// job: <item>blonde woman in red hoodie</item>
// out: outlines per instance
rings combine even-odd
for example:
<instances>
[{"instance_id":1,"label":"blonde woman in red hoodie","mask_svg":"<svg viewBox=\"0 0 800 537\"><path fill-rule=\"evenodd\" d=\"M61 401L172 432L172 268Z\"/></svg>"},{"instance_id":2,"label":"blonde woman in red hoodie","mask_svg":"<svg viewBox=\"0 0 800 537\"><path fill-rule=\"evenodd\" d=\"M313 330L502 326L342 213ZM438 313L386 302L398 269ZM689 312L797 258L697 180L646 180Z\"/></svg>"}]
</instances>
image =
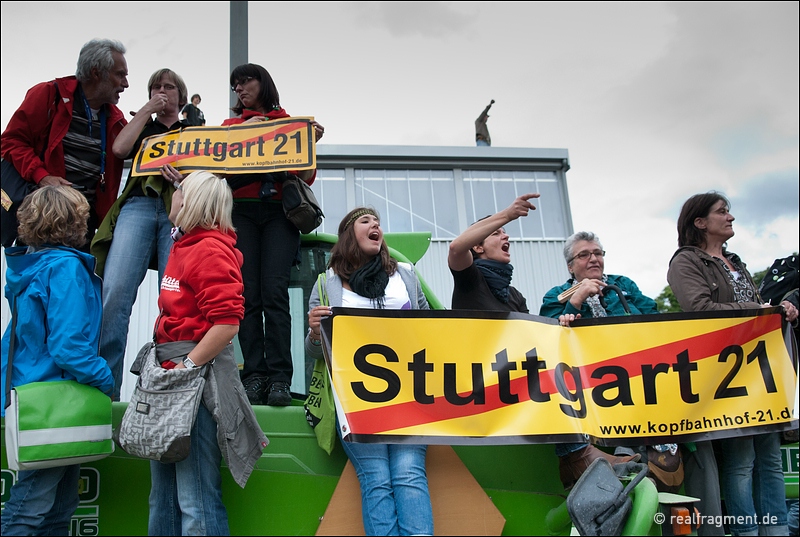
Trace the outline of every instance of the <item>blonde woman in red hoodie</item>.
<instances>
[{"instance_id":1,"label":"blonde woman in red hoodie","mask_svg":"<svg viewBox=\"0 0 800 537\"><path fill-rule=\"evenodd\" d=\"M242 255L235 247L236 236L231 220L232 194L227 183L211 173L201 171L192 173L176 185L170 218L177 226L173 231L173 245L162 280L159 298L160 314L156 322L157 356L163 367L176 369L206 367L206 382L199 410L191 434L191 446L188 458L176 463L151 462L151 479L149 535L229 535L228 517L222 499L220 466L223 455L235 481L243 488L268 441L257 422L240 380L231 341L238 331L244 312L243 286L241 273Z\"/></svg>"},{"instance_id":2,"label":"blonde woman in red hoodie","mask_svg":"<svg viewBox=\"0 0 800 537\"><path fill-rule=\"evenodd\" d=\"M299 263L300 232L285 216L281 200L282 184L287 172L230 175L227 179L234 191L233 221L238 233L237 247L245 257L242 269L244 285L245 311L239 340L243 355L242 380L251 403L284 406L291 404L290 388L293 371L291 352L291 321L288 291L291 267ZM277 88L270 74L260 65L248 63L235 68L230 75L230 86L239 99L232 109L237 116L224 121L223 125L264 122L290 116L281 106ZM316 174L315 170L292 172L309 184L313 183ZM322 137L324 130L320 124L314 123L317 141Z\"/></svg>"}]
</instances>

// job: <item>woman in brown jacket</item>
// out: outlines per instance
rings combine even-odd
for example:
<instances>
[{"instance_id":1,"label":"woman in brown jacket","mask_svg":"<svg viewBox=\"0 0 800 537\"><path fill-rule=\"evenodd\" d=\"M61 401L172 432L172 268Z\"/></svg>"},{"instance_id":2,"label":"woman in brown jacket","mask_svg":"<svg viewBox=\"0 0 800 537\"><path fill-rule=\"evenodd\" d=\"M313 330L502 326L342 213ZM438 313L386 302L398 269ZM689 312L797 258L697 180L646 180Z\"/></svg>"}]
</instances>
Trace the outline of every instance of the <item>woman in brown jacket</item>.
<instances>
[{"instance_id":1,"label":"woman in brown jacket","mask_svg":"<svg viewBox=\"0 0 800 537\"><path fill-rule=\"evenodd\" d=\"M701 498L700 512L706 516L720 514L719 474L728 514L746 523L730 523L731 535L764 535L786 535L788 531L779 432L753 435L744 435L721 440L721 473L718 469L710 442L698 442L694 453L686 459L685 489L687 494ZM734 218L729 210L730 204L723 195L713 191L693 196L684 203L678 221L679 248L671 260L667 279L683 311L715 311L764 307L751 276L739 256L726 250L726 242L734 236L733 225ZM791 303L783 302L787 320L794 322L799 312ZM710 534L718 528L706 524L698 534ZM758 526L755 521L767 520L763 516L773 517L774 524Z\"/></svg>"}]
</instances>

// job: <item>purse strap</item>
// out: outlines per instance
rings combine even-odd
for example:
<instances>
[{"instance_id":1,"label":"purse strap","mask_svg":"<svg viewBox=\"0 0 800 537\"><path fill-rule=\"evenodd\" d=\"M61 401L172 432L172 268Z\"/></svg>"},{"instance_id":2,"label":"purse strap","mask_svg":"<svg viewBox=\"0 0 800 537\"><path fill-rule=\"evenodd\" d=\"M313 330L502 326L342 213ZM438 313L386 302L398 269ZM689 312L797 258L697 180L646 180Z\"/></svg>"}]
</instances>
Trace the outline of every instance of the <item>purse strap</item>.
<instances>
[{"instance_id":1,"label":"purse strap","mask_svg":"<svg viewBox=\"0 0 800 537\"><path fill-rule=\"evenodd\" d=\"M10 405L10 396L12 381L11 383L12 373L12 362L14 351L16 337L15 336L17 321L17 298L15 295L14 297L11 326L11 330L9 343L8 360L6 374L5 397L4 408L8 408Z\"/></svg>"},{"instance_id":2,"label":"purse strap","mask_svg":"<svg viewBox=\"0 0 800 537\"><path fill-rule=\"evenodd\" d=\"M326 288L327 278L326 271L318 275L317 285L318 295L320 299L320 305L329 306L329 301Z\"/></svg>"},{"instance_id":3,"label":"purse strap","mask_svg":"<svg viewBox=\"0 0 800 537\"><path fill-rule=\"evenodd\" d=\"M155 322L152 337L152 341L155 346L156 344L157 332L159 324L164 314L162 309L161 309L157 318Z\"/></svg>"}]
</instances>

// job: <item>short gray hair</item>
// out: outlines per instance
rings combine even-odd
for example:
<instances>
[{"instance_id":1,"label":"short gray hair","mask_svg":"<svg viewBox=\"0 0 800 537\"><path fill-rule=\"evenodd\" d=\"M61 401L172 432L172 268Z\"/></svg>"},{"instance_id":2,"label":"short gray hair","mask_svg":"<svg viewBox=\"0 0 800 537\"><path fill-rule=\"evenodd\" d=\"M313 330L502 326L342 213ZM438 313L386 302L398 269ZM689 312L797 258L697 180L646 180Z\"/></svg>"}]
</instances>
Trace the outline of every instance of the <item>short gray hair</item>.
<instances>
[{"instance_id":1,"label":"short gray hair","mask_svg":"<svg viewBox=\"0 0 800 537\"><path fill-rule=\"evenodd\" d=\"M104 79L108 78L110 72L114 65L113 51L124 55L127 52L125 46L120 42L116 40L104 39L93 39L85 44L80 51L75 76L82 83L90 82L91 76L91 71L96 68L104 74Z\"/></svg>"},{"instance_id":2,"label":"short gray hair","mask_svg":"<svg viewBox=\"0 0 800 537\"><path fill-rule=\"evenodd\" d=\"M563 252L565 260L569 265L573 257L573 253L572 251L575 244L580 241L595 242L602 251L603 247L598 236L591 232L581 231L575 233L569 237L566 241Z\"/></svg>"}]
</instances>

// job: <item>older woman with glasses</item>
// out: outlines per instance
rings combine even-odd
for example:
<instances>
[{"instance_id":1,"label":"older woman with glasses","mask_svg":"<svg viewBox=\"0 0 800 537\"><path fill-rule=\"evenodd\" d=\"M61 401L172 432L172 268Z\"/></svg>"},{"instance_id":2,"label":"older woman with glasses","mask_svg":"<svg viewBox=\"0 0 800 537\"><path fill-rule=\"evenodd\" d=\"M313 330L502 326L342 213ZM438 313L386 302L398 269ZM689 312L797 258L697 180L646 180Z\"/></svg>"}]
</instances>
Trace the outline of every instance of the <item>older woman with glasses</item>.
<instances>
[{"instance_id":1,"label":"older woman with glasses","mask_svg":"<svg viewBox=\"0 0 800 537\"><path fill-rule=\"evenodd\" d=\"M581 231L568 238L563 251L570 277L565 284L554 287L546 293L539 314L547 317L558 318L562 326L567 326L576 319L626 315L654 314L658 312L656 302L643 294L632 280L622 275L606 275L604 266L605 252L598 236L591 232ZM612 465L640 459L640 455L627 448L618 448L616 453L621 456L612 456L587 443L565 443L556 445L555 449L558 456L560 477L565 488L571 488L593 460L600 457L606 458ZM601 301L602 290L610 284L619 288L626 300L630 312L625 309L622 299L617 293L610 293Z\"/></svg>"},{"instance_id":2,"label":"older woman with glasses","mask_svg":"<svg viewBox=\"0 0 800 537\"><path fill-rule=\"evenodd\" d=\"M572 235L567 239L564 249L564 255L570 277L564 285L554 287L545 294L539 315L560 319L561 325L568 326L570 321L582 318L591 318L623 315L627 313L619 296L615 292L605 296L605 306L600 299L604 286L614 285L621 290L633 315L658 313L655 300L643 295L633 280L621 275L606 275L604 265L605 252L598 237L592 232L581 231Z\"/></svg>"}]
</instances>

